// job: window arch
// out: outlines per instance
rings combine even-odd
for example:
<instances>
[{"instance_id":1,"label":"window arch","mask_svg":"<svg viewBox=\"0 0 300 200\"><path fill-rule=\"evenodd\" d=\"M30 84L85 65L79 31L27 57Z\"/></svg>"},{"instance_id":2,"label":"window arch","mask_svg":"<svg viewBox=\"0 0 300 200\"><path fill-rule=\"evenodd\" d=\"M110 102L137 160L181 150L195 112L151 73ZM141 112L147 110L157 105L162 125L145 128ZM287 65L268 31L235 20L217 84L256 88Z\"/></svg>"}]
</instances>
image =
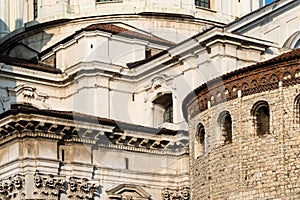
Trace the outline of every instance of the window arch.
<instances>
[{"instance_id":1,"label":"window arch","mask_svg":"<svg viewBox=\"0 0 300 200\"><path fill-rule=\"evenodd\" d=\"M152 102L153 104L153 116L154 126L158 126L165 122L169 123L173 123L173 107L172 94L170 93L166 93L168 94L159 94L157 98Z\"/></svg>"},{"instance_id":2,"label":"window arch","mask_svg":"<svg viewBox=\"0 0 300 200\"><path fill-rule=\"evenodd\" d=\"M199 124L198 124L196 132L195 150L195 153L196 157L200 157L199 156L204 154L206 146L205 139L206 136L205 129L204 125L201 123Z\"/></svg>"},{"instance_id":3,"label":"window arch","mask_svg":"<svg viewBox=\"0 0 300 200\"><path fill-rule=\"evenodd\" d=\"M232 143L232 121L230 113L228 111L224 111L219 114L218 120L221 136L221 141L223 141L225 145L226 144Z\"/></svg>"},{"instance_id":4,"label":"window arch","mask_svg":"<svg viewBox=\"0 0 300 200\"><path fill-rule=\"evenodd\" d=\"M295 122L298 124L300 124L300 94L296 96L294 103L294 108L295 118Z\"/></svg>"},{"instance_id":5,"label":"window arch","mask_svg":"<svg viewBox=\"0 0 300 200\"><path fill-rule=\"evenodd\" d=\"M296 31L298 32L293 33L285 42L283 46L283 48L287 48L294 49L300 48L300 31Z\"/></svg>"},{"instance_id":6,"label":"window arch","mask_svg":"<svg viewBox=\"0 0 300 200\"><path fill-rule=\"evenodd\" d=\"M258 136L261 136L269 133L270 125L270 119L269 104L265 101L257 101L259 102L255 103L251 111L252 115L254 119L254 127Z\"/></svg>"},{"instance_id":7,"label":"window arch","mask_svg":"<svg viewBox=\"0 0 300 200\"><path fill-rule=\"evenodd\" d=\"M297 49L300 48L300 40L298 40L295 44L293 48L293 49Z\"/></svg>"}]
</instances>

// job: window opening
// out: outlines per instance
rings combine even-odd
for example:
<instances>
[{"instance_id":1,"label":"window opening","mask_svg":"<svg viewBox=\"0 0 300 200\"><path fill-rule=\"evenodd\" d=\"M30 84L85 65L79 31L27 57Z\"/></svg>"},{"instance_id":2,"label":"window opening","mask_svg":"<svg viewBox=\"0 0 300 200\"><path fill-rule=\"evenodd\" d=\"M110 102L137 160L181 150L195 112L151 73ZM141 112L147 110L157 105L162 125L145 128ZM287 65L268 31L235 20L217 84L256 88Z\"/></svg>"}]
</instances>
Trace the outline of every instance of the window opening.
<instances>
[{"instance_id":1,"label":"window opening","mask_svg":"<svg viewBox=\"0 0 300 200\"><path fill-rule=\"evenodd\" d=\"M218 120L221 132L221 138L225 145L226 144L232 143L232 121L230 113L227 111L222 111L224 112L220 113Z\"/></svg>"},{"instance_id":2,"label":"window opening","mask_svg":"<svg viewBox=\"0 0 300 200\"><path fill-rule=\"evenodd\" d=\"M171 123L173 123L173 107L172 102L166 109L164 113L164 122Z\"/></svg>"},{"instance_id":3,"label":"window opening","mask_svg":"<svg viewBox=\"0 0 300 200\"><path fill-rule=\"evenodd\" d=\"M270 125L270 119L269 106L267 102L263 101L260 101L255 104L254 105L252 109L252 115L254 118L254 125L256 130L256 134L259 136L261 136L269 133Z\"/></svg>"},{"instance_id":4,"label":"window opening","mask_svg":"<svg viewBox=\"0 0 300 200\"><path fill-rule=\"evenodd\" d=\"M195 5L201 7L206 8L210 8L210 0L195 0Z\"/></svg>"},{"instance_id":5,"label":"window opening","mask_svg":"<svg viewBox=\"0 0 300 200\"><path fill-rule=\"evenodd\" d=\"M196 137L196 144L195 151L196 157L198 157L204 153L205 151L205 130L204 125L200 123L197 128Z\"/></svg>"},{"instance_id":6,"label":"window opening","mask_svg":"<svg viewBox=\"0 0 300 200\"><path fill-rule=\"evenodd\" d=\"M300 93L295 99L295 105L294 103L295 107L294 105L295 111L295 115L296 123L299 124L300 124Z\"/></svg>"},{"instance_id":7,"label":"window opening","mask_svg":"<svg viewBox=\"0 0 300 200\"><path fill-rule=\"evenodd\" d=\"M173 109L172 94L170 93L166 94L158 94L158 96L153 102L153 118L154 126L158 126L162 124L163 123L173 123L173 114L174 116Z\"/></svg>"}]
</instances>

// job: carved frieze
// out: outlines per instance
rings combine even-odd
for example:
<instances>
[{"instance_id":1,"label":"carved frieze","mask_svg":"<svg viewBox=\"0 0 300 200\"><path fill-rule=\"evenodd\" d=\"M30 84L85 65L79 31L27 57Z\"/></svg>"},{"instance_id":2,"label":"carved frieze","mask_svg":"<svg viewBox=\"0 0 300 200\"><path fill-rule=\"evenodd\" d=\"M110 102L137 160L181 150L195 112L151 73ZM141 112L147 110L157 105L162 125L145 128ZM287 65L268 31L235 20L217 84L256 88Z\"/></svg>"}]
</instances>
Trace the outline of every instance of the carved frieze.
<instances>
[{"instance_id":1,"label":"carved frieze","mask_svg":"<svg viewBox=\"0 0 300 200\"><path fill-rule=\"evenodd\" d=\"M55 177L54 175L48 174L50 175L46 175L39 173L37 170L34 176L35 189L34 194L36 198L55 198L59 197L61 193L65 193L65 181L60 177Z\"/></svg>"},{"instance_id":2,"label":"carved frieze","mask_svg":"<svg viewBox=\"0 0 300 200\"><path fill-rule=\"evenodd\" d=\"M13 94L17 99L18 102L30 103L30 104L49 109L50 107L50 105L45 101L50 97L46 94L42 93L39 91L38 91L36 87L31 86L22 84L15 87L16 88L9 89L9 93Z\"/></svg>"},{"instance_id":3,"label":"carved frieze","mask_svg":"<svg viewBox=\"0 0 300 200\"><path fill-rule=\"evenodd\" d=\"M185 115L186 117L188 112L191 118L208 108L209 103L211 107L239 97L238 92L240 90L240 97L251 95L262 92L274 90L278 89L281 86L286 87L292 85L299 84L300 82L299 73L300 75L299 61L296 60L288 64L269 65L262 67L255 65L224 75L198 87L195 91L189 94L184 101L182 105L187 105L184 109Z\"/></svg>"},{"instance_id":4,"label":"carved frieze","mask_svg":"<svg viewBox=\"0 0 300 200\"><path fill-rule=\"evenodd\" d=\"M82 178L72 177L68 179L57 175L53 175L49 174L50 175L43 174L37 171L34 176L35 190L33 193L36 198L49 199L53 198L56 199L62 195L62 194L66 195L70 199L81 199L92 200L96 196L100 196L100 186L98 182L99 181L89 180L86 178Z\"/></svg>"},{"instance_id":5,"label":"carved frieze","mask_svg":"<svg viewBox=\"0 0 300 200\"><path fill-rule=\"evenodd\" d=\"M162 199L165 200L189 200L190 198L190 190L188 186L184 187L179 189L180 188L175 189L165 188L164 189L162 193Z\"/></svg>"},{"instance_id":6,"label":"carved frieze","mask_svg":"<svg viewBox=\"0 0 300 200\"><path fill-rule=\"evenodd\" d=\"M94 199L95 196L100 196L100 185L95 181L91 181L86 178L80 179L73 177L72 176L69 180L68 185L68 191L67 189L68 198L73 199Z\"/></svg>"},{"instance_id":7,"label":"carved frieze","mask_svg":"<svg viewBox=\"0 0 300 200\"><path fill-rule=\"evenodd\" d=\"M10 177L9 178L0 180L0 199L6 199L4 200L15 199L23 199L25 195L24 190L24 182L25 184L24 177L22 176L17 174L17 175Z\"/></svg>"}]
</instances>

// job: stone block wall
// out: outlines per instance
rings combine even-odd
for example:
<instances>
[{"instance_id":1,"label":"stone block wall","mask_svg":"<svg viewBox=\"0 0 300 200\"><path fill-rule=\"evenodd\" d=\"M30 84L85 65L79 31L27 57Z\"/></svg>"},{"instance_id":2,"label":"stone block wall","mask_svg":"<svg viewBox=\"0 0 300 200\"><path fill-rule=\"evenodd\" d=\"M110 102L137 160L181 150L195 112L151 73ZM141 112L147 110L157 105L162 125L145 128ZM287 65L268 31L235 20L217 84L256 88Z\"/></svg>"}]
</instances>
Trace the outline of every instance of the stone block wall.
<instances>
[{"instance_id":1,"label":"stone block wall","mask_svg":"<svg viewBox=\"0 0 300 200\"><path fill-rule=\"evenodd\" d=\"M207 109L194 117L190 121L191 170L191 177L192 199L296 199L300 198L299 178L300 176L300 159L299 155L300 145L299 125L295 111L295 99L299 94L299 84L294 86L280 87L276 90L268 91L237 98L220 104ZM269 105L270 117L270 132L262 136L257 136L254 124L254 118L251 114L251 110L254 104L262 100L267 101ZM228 144L223 144L220 140L220 128L217 122L218 114L225 110L230 113L232 120L232 143ZM199 123L203 124L205 128L205 152L198 157L195 148L198 142L196 137L197 129Z\"/></svg>"},{"instance_id":2,"label":"stone block wall","mask_svg":"<svg viewBox=\"0 0 300 200\"><path fill-rule=\"evenodd\" d=\"M270 60L235 71L212 80L200 86L190 93L183 102L183 111L189 123L190 143L190 164L191 200L210 199L231 199L235 200L246 199L300 199L299 179L300 175L300 137L299 133L300 103L300 87L299 50L295 50Z\"/></svg>"}]
</instances>

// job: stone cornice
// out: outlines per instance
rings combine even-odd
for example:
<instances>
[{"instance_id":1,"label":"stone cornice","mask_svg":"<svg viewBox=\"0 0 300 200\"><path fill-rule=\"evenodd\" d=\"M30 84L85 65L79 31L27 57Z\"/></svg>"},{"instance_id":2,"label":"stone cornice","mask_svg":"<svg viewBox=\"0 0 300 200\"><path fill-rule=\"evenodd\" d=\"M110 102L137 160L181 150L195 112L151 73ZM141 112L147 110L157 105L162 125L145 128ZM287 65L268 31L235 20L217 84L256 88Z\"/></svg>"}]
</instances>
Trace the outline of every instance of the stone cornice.
<instances>
[{"instance_id":1,"label":"stone cornice","mask_svg":"<svg viewBox=\"0 0 300 200\"><path fill-rule=\"evenodd\" d=\"M216 78L200 86L186 96L183 102L182 107L186 121L189 112L190 118L205 110L210 106L212 106L241 97L263 92L277 89L281 86L285 87L288 86L298 84L300 83L300 62L299 57L300 53L300 49L298 49L293 51L283 54L270 60L247 67L235 71Z\"/></svg>"},{"instance_id":2,"label":"stone cornice","mask_svg":"<svg viewBox=\"0 0 300 200\"><path fill-rule=\"evenodd\" d=\"M70 143L83 143L88 145L92 145L96 147L101 147L119 149L130 151L143 152L158 154L186 154L188 149L186 140L187 134L185 131L177 131L165 129L158 129L120 122L108 119L85 115L78 113L49 110L40 110L23 106L17 105L17 107L0 115L0 143L7 143L13 139L27 137L36 137L47 138ZM176 145L171 142L176 140Z\"/></svg>"},{"instance_id":3,"label":"stone cornice","mask_svg":"<svg viewBox=\"0 0 300 200\"><path fill-rule=\"evenodd\" d=\"M258 25L267 18L272 18L270 17L275 16L279 13L285 12L292 7L299 5L299 2L294 0L282 0L278 1L278 0L265 6L250 13L227 25L226 26L226 30L231 32L235 32L239 33L244 32L251 27L257 26Z\"/></svg>"}]
</instances>

